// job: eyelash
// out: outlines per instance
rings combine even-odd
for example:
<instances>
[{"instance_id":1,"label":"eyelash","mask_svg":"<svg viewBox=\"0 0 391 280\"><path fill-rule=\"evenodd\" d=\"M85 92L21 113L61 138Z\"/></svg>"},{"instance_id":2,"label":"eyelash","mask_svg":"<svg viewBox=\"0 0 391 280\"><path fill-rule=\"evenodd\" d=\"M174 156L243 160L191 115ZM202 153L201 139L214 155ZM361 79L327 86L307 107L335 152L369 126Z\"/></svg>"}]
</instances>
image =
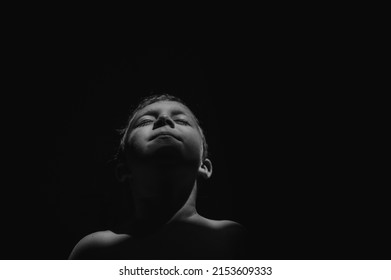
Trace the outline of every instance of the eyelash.
<instances>
[{"instance_id":1,"label":"eyelash","mask_svg":"<svg viewBox=\"0 0 391 280\"><path fill-rule=\"evenodd\" d=\"M144 126L154 121L151 121L153 120L147 119L145 120L144 120L138 123L137 126L137 127L142 126Z\"/></svg>"},{"instance_id":2,"label":"eyelash","mask_svg":"<svg viewBox=\"0 0 391 280\"><path fill-rule=\"evenodd\" d=\"M154 121L153 120L147 119L142 121L137 124L137 127L142 126L144 126L149 124ZM182 125L190 125L190 123L188 121L180 119L176 119L178 120L174 120L174 122Z\"/></svg>"},{"instance_id":3,"label":"eyelash","mask_svg":"<svg viewBox=\"0 0 391 280\"><path fill-rule=\"evenodd\" d=\"M185 120L179 119L178 120L174 120L175 122L181 124L185 125L189 125L189 122Z\"/></svg>"}]
</instances>

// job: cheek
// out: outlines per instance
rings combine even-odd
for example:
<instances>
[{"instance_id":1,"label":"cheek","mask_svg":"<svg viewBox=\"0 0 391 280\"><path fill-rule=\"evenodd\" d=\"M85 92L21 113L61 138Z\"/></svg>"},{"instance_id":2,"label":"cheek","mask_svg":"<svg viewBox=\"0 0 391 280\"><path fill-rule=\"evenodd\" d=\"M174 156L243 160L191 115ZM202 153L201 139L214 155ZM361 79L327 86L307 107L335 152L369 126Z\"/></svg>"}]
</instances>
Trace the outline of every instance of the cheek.
<instances>
[{"instance_id":1,"label":"cheek","mask_svg":"<svg viewBox=\"0 0 391 280\"><path fill-rule=\"evenodd\" d=\"M148 131L145 129L140 129L136 131L134 131L128 136L127 145L129 146L127 147L133 150L134 149L139 150L144 148L148 137Z\"/></svg>"},{"instance_id":2,"label":"cheek","mask_svg":"<svg viewBox=\"0 0 391 280\"><path fill-rule=\"evenodd\" d=\"M186 143L187 149L193 154L198 156L196 157L201 157L202 153L202 139L198 132L190 132L192 133L188 133L186 137Z\"/></svg>"}]
</instances>

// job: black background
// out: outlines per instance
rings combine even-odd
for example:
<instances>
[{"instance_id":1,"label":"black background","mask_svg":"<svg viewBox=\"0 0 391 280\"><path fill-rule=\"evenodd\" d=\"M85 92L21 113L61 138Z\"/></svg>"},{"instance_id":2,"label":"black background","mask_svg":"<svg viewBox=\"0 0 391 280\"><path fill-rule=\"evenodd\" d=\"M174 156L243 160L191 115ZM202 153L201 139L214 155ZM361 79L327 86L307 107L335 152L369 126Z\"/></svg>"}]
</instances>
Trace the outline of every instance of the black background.
<instances>
[{"instance_id":1,"label":"black background","mask_svg":"<svg viewBox=\"0 0 391 280\"><path fill-rule=\"evenodd\" d=\"M340 38L331 41L310 31L303 33L287 27L277 32L261 32L250 40L244 35L222 35L171 43L159 39L145 40L136 39L132 31L116 33L102 28L67 31L66 27L42 30L26 27L26 33L16 35L18 42L8 57L11 61L8 71L13 77L8 94L11 98L4 103L10 109L4 120L12 127L5 136L12 144L3 147L13 158L7 165L11 167L10 182L4 183L3 242L2 259L66 259L75 244L84 236L92 232L109 228L121 220L119 186L114 177L112 158L120 141L116 130L124 125L131 109L146 94L163 92L175 95L183 99L201 120L208 142L215 173L209 181L202 182L198 207L201 214L213 219L232 219L244 225L250 233L253 259L370 259L387 258L386 218L389 212L385 199L384 186L376 174L384 170L372 157L376 151L371 149L375 133L368 118L369 112L375 111L367 98L367 84L355 75L361 63L356 59L355 51Z\"/></svg>"}]
</instances>

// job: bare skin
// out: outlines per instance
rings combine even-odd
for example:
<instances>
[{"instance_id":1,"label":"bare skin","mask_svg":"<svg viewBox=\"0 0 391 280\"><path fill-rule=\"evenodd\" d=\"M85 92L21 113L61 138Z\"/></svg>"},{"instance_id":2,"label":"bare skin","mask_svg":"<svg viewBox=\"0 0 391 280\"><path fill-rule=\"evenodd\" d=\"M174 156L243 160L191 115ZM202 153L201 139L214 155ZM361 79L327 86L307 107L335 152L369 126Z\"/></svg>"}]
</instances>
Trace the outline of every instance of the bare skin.
<instances>
[{"instance_id":1,"label":"bare skin","mask_svg":"<svg viewBox=\"0 0 391 280\"><path fill-rule=\"evenodd\" d=\"M226 220L213 220L203 217L197 213L196 204L197 182L198 178L208 179L212 173L212 166L210 160L202 158L202 139L192 114L188 108L180 103L172 101L160 101L147 106L137 114L134 128L129 134L127 142L129 154L129 160L126 166L119 166L119 179L130 184L134 207L133 217L129 223L131 231L123 233L115 232L109 230L93 233L83 238L74 248L69 258L74 259L235 259L246 258L243 254L245 235L245 230L241 225L235 222Z\"/></svg>"},{"instance_id":2,"label":"bare skin","mask_svg":"<svg viewBox=\"0 0 391 280\"><path fill-rule=\"evenodd\" d=\"M116 233L110 230L97 232L89 235L82 239L75 248L70 256L70 259L238 259L245 258L243 245L245 234L244 228L239 224L232 221L224 220L220 221L210 220L195 213L191 216L183 217L179 219L175 218L155 232L149 235L135 238L129 234L123 233ZM178 211L178 217L182 215ZM184 208L182 213L187 211Z\"/></svg>"}]
</instances>

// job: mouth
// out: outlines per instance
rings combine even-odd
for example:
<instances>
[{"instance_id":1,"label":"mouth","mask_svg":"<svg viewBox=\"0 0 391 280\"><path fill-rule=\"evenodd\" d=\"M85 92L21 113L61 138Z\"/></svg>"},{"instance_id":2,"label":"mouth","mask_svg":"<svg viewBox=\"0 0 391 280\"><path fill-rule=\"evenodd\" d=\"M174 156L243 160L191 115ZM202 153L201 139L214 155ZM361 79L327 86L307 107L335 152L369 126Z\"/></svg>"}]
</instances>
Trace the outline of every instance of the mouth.
<instances>
[{"instance_id":1,"label":"mouth","mask_svg":"<svg viewBox=\"0 0 391 280\"><path fill-rule=\"evenodd\" d=\"M163 139L166 138L173 138L179 141L182 141L180 137L168 132L160 132L162 133L158 133L154 135L149 139L152 140L159 138Z\"/></svg>"}]
</instances>

